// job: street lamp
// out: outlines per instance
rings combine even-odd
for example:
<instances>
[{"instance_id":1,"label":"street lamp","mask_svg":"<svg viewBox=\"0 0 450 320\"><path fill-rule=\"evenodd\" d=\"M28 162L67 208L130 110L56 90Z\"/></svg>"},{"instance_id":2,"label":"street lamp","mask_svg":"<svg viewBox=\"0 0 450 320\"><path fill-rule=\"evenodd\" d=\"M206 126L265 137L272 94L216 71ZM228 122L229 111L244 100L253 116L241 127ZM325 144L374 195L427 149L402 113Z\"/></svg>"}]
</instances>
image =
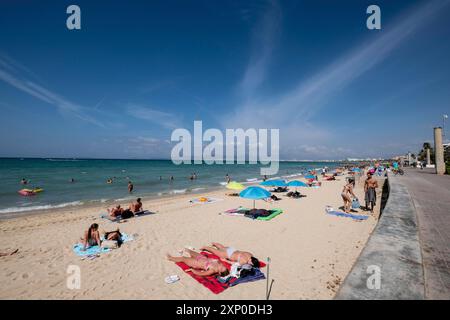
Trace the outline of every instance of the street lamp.
<instances>
[{"instance_id":1,"label":"street lamp","mask_svg":"<svg viewBox=\"0 0 450 320\"><path fill-rule=\"evenodd\" d=\"M444 114L443 117L443 130L444 142L445 140L445 122L447 118L448 120L448 115L446 114Z\"/></svg>"}]
</instances>

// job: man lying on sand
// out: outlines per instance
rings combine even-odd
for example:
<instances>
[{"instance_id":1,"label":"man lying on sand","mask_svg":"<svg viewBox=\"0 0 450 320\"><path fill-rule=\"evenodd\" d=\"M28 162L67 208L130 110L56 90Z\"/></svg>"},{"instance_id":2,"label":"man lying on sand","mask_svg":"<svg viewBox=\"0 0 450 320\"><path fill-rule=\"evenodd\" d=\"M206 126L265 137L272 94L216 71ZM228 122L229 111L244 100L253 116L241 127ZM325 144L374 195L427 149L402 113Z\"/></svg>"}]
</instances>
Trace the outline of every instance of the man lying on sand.
<instances>
[{"instance_id":1,"label":"man lying on sand","mask_svg":"<svg viewBox=\"0 0 450 320\"><path fill-rule=\"evenodd\" d=\"M108 212L110 217L115 218L119 216L123 213L124 209L119 205L115 206L117 207L111 209L107 209Z\"/></svg>"},{"instance_id":2,"label":"man lying on sand","mask_svg":"<svg viewBox=\"0 0 450 320\"><path fill-rule=\"evenodd\" d=\"M232 263L236 262L242 266L246 264L250 265L254 267L259 268L260 264L258 259L254 257L252 253L244 251L239 251L232 247L226 247L219 243L214 242L211 246L205 246L201 248L201 250L208 251L225 260Z\"/></svg>"},{"instance_id":3,"label":"man lying on sand","mask_svg":"<svg viewBox=\"0 0 450 320\"><path fill-rule=\"evenodd\" d=\"M185 249L185 252L189 254L189 257L175 257L167 254L167 259L175 263L182 262L189 266L191 269L184 270L187 272L190 271L194 274L200 276L208 276L219 275L223 277L228 275L229 271L219 260L215 259L208 258L205 256L189 249Z\"/></svg>"}]
</instances>

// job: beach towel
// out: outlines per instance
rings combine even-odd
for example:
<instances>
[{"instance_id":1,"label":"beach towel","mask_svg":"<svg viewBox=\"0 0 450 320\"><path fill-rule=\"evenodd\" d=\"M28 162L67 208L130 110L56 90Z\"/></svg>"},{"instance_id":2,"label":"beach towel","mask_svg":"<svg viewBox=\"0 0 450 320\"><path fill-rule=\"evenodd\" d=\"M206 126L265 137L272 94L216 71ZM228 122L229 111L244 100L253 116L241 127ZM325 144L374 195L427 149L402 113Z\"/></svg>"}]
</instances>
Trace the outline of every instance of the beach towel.
<instances>
[{"instance_id":1,"label":"beach towel","mask_svg":"<svg viewBox=\"0 0 450 320\"><path fill-rule=\"evenodd\" d=\"M276 209L266 210L260 210L262 211L261 214L258 210L252 211L254 210L249 210L249 211L245 213L245 216L253 219L267 221L272 219L277 216L283 212L283 210L275 208ZM266 215L265 213L266 211Z\"/></svg>"},{"instance_id":2,"label":"beach towel","mask_svg":"<svg viewBox=\"0 0 450 320\"><path fill-rule=\"evenodd\" d=\"M265 279L266 278L263 272L259 271L261 270L257 268L255 268L255 274L253 275L249 275L244 277L236 278L232 278L234 279L230 280L229 285L230 287L235 286L239 284L245 283L252 282Z\"/></svg>"},{"instance_id":3,"label":"beach towel","mask_svg":"<svg viewBox=\"0 0 450 320\"><path fill-rule=\"evenodd\" d=\"M134 218L138 218L144 216L152 214L155 214L155 212L147 211L149 210L146 210L142 211L136 212L134 217L132 217L125 219L120 216L119 216L115 218L110 217L108 214L102 214L101 213L100 218L105 219L112 222L119 222L122 220L126 220Z\"/></svg>"},{"instance_id":4,"label":"beach towel","mask_svg":"<svg viewBox=\"0 0 450 320\"><path fill-rule=\"evenodd\" d=\"M83 252L83 244L79 243L73 246L73 252L77 255L82 257L95 256L99 254L111 251L111 249L106 248L102 248L99 246L94 246L87 248ZM121 239L122 243L128 242L134 240L133 237L125 233L121 233L122 235ZM104 238L102 235L102 240L103 242Z\"/></svg>"},{"instance_id":5,"label":"beach towel","mask_svg":"<svg viewBox=\"0 0 450 320\"><path fill-rule=\"evenodd\" d=\"M245 217L257 220L261 220L266 221L270 220L282 213L283 213L283 210L279 209L263 210L267 211L267 215L263 216L257 213L256 214L252 214L250 213L251 209L249 209L242 207L238 207L240 208L232 209L228 210L224 212L224 215L235 216Z\"/></svg>"},{"instance_id":6,"label":"beach towel","mask_svg":"<svg viewBox=\"0 0 450 320\"><path fill-rule=\"evenodd\" d=\"M83 245L79 243L77 244L75 244L73 248L73 252L77 255L83 257L91 256L95 256L102 253L110 251L111 249L106 248L102 248L99 246L93 246L88 248L84 251L81 249L83 249Z\"/></svg>"},{"instance_id":7,"label":"beach towel","mask_svg":"<svg viewBox=\"0 0 450 320\"><path fill-rule=\"evenodd\" d=\"M244 217L245 213L251 210L243 207L238 207L240 208L226 210L224 213L225 215L236 216L240 216Z\"/></svg>"},{"instance_id":8,"label":"beach towel","mask_svg":"<svg viewBox=\"0 0 450 320\"><path fill-rule=\"evenodd\" d=\"M200 198L196 198L189 201L192 203L197 204L209 204L213 203L224 200L222 199L215 198L203 197L198 197Z\"/></svg>"},{"instance_id":9,"label":"beach towel","mask_svg":"<svg viewBox=\"0 0 450 320\"><path fill-rule=\"evenodd\" d=\"M235 284L234 284L238 279L234 278L229 281L224 283L220 282L217 276L210 276L204 277L198 276L190 272L185 272L215 294L219 294L231 286L234 286L240 283L255 281L263 279L260 275L255 274L255 276L251 276L247 281L241 281ZM211 253L207 252L202 252L200 253L208 258L220 260L223 265L230 271L232 265L222 260L217 256ZM182 262L175 263L184 271L191 268ZM265 262L260 261L260 269L266 266ZM233 283L233 285L230 284Z\"/></svg>"},{"instance_id":10,"label":"beach towel","mask_svg":"<svg viewBox=\"0 0 450 320\"><path fill-rule=\"evenodd\" d=\"M343 212L335 211L327 211L328 214L343 217L347 217L351 218L355 220L364 220L368 219L368 216L362 215L357 215Z\"/></svg>"},{"instance_id":11,"label":"beach towel","mask_svg":"<svg viewBox=\"0 0 450 320\"><path fill-rule=\"evenodd\" d=\"M222 283L218 280L216 276L210 276L204 277L196 275L189 271L190 272L185 272L215 294L219 294L229 287L229 283ZM216 259L220 260L220 258L213 254L206 252L201 252L201 254L209 258ZM177 264L182 270L186 270L191 268L183 262L179 262L175 264ZM225 262L221 262L230 270L231 265Z\"/></svg>"},{"instance_id":12,"label":"beach towel","mask_svg":"<svg viewBox=\"0 0 450 320\"><path fill-rule=\"evenodd\" d=\"M273 210L269 210L270 214L271 215L265 216L260 216L255 219L260 220L266 221L270 220L284 212L280 209L271 209Z\"/></svg>"}]
</instances>

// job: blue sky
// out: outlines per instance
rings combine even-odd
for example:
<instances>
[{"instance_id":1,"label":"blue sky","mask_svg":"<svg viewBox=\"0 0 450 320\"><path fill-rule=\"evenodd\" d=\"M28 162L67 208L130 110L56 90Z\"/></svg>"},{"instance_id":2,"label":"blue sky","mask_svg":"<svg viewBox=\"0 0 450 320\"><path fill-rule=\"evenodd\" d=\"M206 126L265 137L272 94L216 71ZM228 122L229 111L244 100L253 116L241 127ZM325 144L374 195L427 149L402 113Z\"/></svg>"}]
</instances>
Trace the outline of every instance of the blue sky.
<instances>
[{"instance_id":1,"label":"blue sky","mask_svg":"<svg viewBox=\"0 0 450 320\"><path fill-rule=\"evenodd\" d=\"M193 120L202 120L204 128L280 128L280 155L282 159L339 159L349 157L387 157L409 151L417 152L424 141L432 141L432 128L442 124L442 115L450 113L450 0L424 1L206 1L1 1L0 9L0 156L37 157L156 158L169 158L171 149L170 136L174 128L193 128ZM71 4L80 5L82 30L71 31L66 28L66 7ZM372 4L381 6L382 30L368 30L366 8Z\"/></svg>"}]
</instances>

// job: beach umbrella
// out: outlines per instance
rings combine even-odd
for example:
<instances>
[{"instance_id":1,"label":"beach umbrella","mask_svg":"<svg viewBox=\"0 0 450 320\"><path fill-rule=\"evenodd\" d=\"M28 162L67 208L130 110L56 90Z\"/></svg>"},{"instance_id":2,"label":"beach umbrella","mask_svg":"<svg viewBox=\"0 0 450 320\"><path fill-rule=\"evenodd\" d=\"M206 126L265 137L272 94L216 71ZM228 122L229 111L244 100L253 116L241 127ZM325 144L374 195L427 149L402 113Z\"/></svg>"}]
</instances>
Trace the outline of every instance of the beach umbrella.
<instances>
[{"instance_id":1,"label":"beach umbrella","mask_svg":"<svg viewBox=\"0 0 450 320\"><path fill-rule=\"evenodd\" d=\"M305 183L301 181L295 180L291 181L286 185L293 187L307 187L309 186Z\"/></svg>"},{"instance_id":2,"label":"beach umbrella","mask_svg":"<svg viewBox=\"0 0 450 320\"><path fill-rule=\"evenodd\" d=\"M307 175L306 174L305 179L311 179L315 180L315 176L311 175Z\"/></svg>"},{"instance_id":3,"label":"beach umbrella","mask_svg":"<svg viewBox=\"0 0 450 320\"><path fill-rule=\"evenodd\" d=\"M353 168L352 171L357 172L361 172L361 169L359 168Z\"/></svg>"},{"instance_id":4,"label":"beach umbrella","mask_svg":"<svg viewBox=\"0 0 450 320\"><path fill-rule=\"evenodd\" d=\"M295 187L295 191L297 191L297 187L307 187L309 186L305 183L301 181L295 180L288 182L288 186L293 187Z\"/></svg>"},{"instance_id":5,"label":"beach umbrella","mask_svg":"<svg viewBox=\"0 0 450 320\"><path fill-rule=\"evenodd\" d=\"M285 181L281 180L268 180L261 183L259 184L263 186L276 187L286 187L287 185L287 183Z\"/></svg>"},{"instance_id":6,"label":"beach umbrella","mask_svg":"<svg viewBox=\"0 0 450 320\"><path fill-rule=\"evenodd\" d=\"M233 182L228 183L226 186L227 189L234 190L241 190L245 188L245 186L235 181L231 181Z\"/></svg>"},{"instance_id":7,"label":"beach umbrella","mask_svg":"<svg viewBox=\"0 0 450 320\"><path fill-rule=\"evenodd\" d=\"M271 193L264 189L260 187L256 186L251 186L241 191L239 194L240 197L253 200L253 206L255 209L255 200L265 199L271 196Z\"/></svg>"}]
</instances>

